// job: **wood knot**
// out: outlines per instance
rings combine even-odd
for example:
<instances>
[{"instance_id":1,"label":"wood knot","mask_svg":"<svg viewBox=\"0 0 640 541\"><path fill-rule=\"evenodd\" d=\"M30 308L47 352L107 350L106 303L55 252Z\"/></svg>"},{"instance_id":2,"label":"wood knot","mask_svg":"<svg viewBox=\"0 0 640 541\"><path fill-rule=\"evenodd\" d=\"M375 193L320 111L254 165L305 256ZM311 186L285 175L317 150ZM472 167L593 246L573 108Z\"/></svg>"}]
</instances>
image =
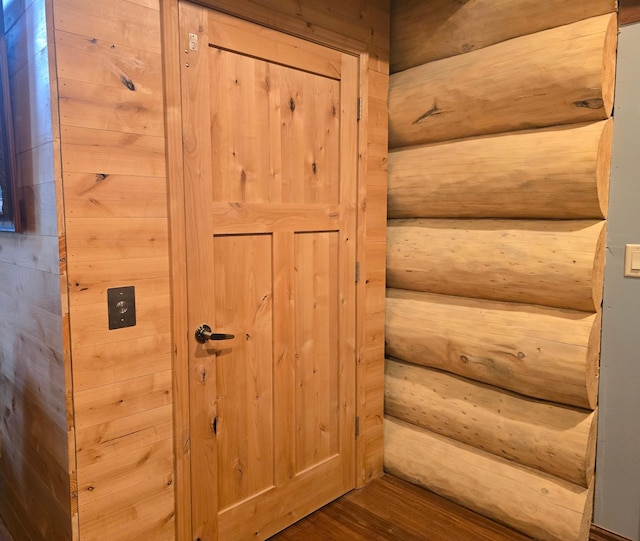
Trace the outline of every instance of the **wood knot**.
<instances>
[{"instance_id":1,"label":"wood knot","mask_svg":"<svg viewBox=\"0 0 640 541\"><path fill-rule=\"evenodd\" d=\"M120 80L124 86L128 88L131 91L135 91L136 89L134 84L132 80L126 77L125 75L120 75Z\"/></svg>"},{"instance_id":2,"label":"wood knot","mask_svg":"<svg viewBox=\"0 0 640 541\"><path fill-rule=\"evenodd\" d=\"M573 102L574 106L583 108L594 109L599 109L603 107L604 103L601 98L593 98L595 99L581 100Z\"/></svg>"},{"instance_id":3,"label":"wood knot","mask_svg":"<svg viewBox=\"0 0 640 541\"><path fill-rule=\"evenodd\" d=\"M414 125L419 123L426 118L437 115L443 114L445 111L440 110L437 105L436 101L434 100L433 106L427 111L421 115L414 121L413 122Z\"/></svg>"}]
</instances>

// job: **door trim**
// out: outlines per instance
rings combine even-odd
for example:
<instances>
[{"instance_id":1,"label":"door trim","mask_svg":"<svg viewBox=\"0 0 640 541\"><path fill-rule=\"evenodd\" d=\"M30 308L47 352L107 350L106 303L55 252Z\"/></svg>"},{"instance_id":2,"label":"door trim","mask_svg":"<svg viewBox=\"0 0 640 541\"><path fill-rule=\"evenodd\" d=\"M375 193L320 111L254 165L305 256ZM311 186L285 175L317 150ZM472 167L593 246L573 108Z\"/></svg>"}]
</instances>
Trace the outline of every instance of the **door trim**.
<instances>
[{"instance_id":1,"label":"door trim","mask_svg":"<svg viewBox=\"0 0 640 541\"><path fill-rule=\"evenodd\" d=\"M377 168L370 167L368 145L373 141L386 147L386 91L388 83L388 61L384 59L370 57L368 44L327 31L310 36L306 21L293 17L283 17L281 21L261 13L253 13L249 2L228 2L224 0L205 0L196 3L329 47L350 53L358 57L359 69L359 94L364 103L363 114L358 124L358 170L357 249L356 258L360 265L362 278L356 286L356 416L360 421L360 432L356 440L356 486L360 487L382 474L382 441L384 349L384 311L386 192L386 154ZM176 540L192 540L191 523L191 489L190 470L188 344L186 253L186 221L182 141L180 70L181 55L179 29L178 0L160 0L162 33L165 104L172 306L175 460L175 500ZM374 85L379 94L377 104L369 106L370 93ZM372 73L370 64L383 65L382 72ZM370 123L370 111L379 116ZM373 133L384 129L384 137ZM372 215L372 201L376 214ZM375 178L368 178L373 171Z\"/></svg>"}]
</instances>

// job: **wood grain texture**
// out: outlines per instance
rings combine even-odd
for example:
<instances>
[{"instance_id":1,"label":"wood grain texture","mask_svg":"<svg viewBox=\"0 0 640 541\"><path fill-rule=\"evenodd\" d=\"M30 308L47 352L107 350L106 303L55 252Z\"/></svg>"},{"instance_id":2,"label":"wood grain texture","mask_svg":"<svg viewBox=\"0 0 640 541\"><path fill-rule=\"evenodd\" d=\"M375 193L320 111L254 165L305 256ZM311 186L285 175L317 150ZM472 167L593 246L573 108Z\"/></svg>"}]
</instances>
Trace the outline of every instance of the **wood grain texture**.
<instances>
[{"instance_id":1,"label":"wood grain texture","mask_svg":"<svg viewBox=\"0 0 640 541\"><path fill-rule=\"evenodd\" d=\"M16 154L20 154L51 142L53 130L52 109L50 98L51 86L49 78L49 49L45 47L38 50L26 63L19 67L10 79L10 91L13 103L12 109L14 126L14 138ZM23 92L24 88L30 88L31 92Z\"/></svg>"},{"instance_id":2,"label":"wood grain texture","mask_svg":"<svg viewBox=\"0 0 640 541\"><path fill-rule=\"evenodd\" d=\"M55 19L55 30L88 37L92 39L108 41L115 48L126 47L147 52L160 52L160 29L158 16L159 6L157 0L145 3L123 0L108 5L100 3L88 3L81 0L56 0Z\"/></svg>"},{"instance_id":3,"label":"wood grain texture","mask_svg":"<svg viewBox=\"0 0 640 541\"><path fill-rule=\"evenodd\" d=\"M519 465L390 417L385 417L385 470L406 480L410 480L473 510L507 525L536 539L548 541L588 540L593 493L593 487L587 489Z\"/></svg>"},{"instance_id":4,"label":"wood grain texture","mask_svg":"<svg viewBox=\"0 0 640 541\"><path fill-rule=\"evenodd\" d=\"M196 34L199 42L207 44L207 49L202 48L199 53L191 56L187 65L184 60L185 52L180 55L180 91L178 104L181 109L180 124L173 135L181 138L180 157L183 163L183 175L184 189L180 196L189 211L184 214L185 242L184 250L185 262L192 253L189 245L199 238L199 228L205 231L203 236L211 240L203 245L204 250L184 269L186 314L176 314L180 318L185 318L183 324L186 330L196 321L205 322L210 320L209 308L215 297L215 281L211 282L207 273L215 267L211 212L207 212L213 200L212 181L193 184L196 178L211 179L211 159L202 149L210 148L213 134L200 115L204 111L208 111L204 118L211 118L211 107L217 105L210 100L211 85L208 75L209 62L213 57L208 50L208 17L206 11L195 5L179 3L179 20L174 21L180 32L180 51L188 51L188 33ZM189 538L205 535L218 536L218 513L219 507L217 441L213 426L217 413L216 392L217 373L214 352L202 345L201 355L194 355L193 340L189 335L190 340L184 343L184 356L175 368L187 372L186 387L175 391L188 394L188 409L184 411L189 447L189 471L191 492L183 496L190 499L190 505L185 511L188 515L178 520L188 520ZM193 290L203 292L200 296L190 294ZM191 474L196 469L201 475L197 478ZM231 330L215 329L226 333Z\"/></svg>"},{"instance_id":5,"label":"wood grain texture","mask_svg":"<svg viewBox=\"0 0 640 541\"><path fill-rule=\"evenodd\" d=\"M198 394L194 396L192 442L194 457L192 464L200 474L196 477L217 483L220 510L224 509L271 487L273 483L274 412L273 357L272 339L273 333L272 278L273 267L271 239L269 235L215 236L213 246L214 268L213 283L226 286L215 288L215 294L212 298L215 308L211 322L215 331L236 333L236 338L216 348L202 347L191 371L198 375ZM210 447L214 439L218 460L217 477L208 478L207 465L195 460L196 456L211 461L206 452ZM205 365L211 365L216 377L207 377ZM204 448L196 455L195 448L203 445L195 439L204 439ZM206 357L214 355L216 363L211 363ZM198 408L203 408L203 415L195 414ZM211 428L212 418L216 423L216 429ZM195 498L201 497L199 491L194 493ZM193 485L198 486L200 482L197 478ZM215 404L215 413L210 411Z\"/></svg>"},{"instance_id":6,"label":"wood grain texture","mask_svg":"<svg viewBox=\"0 0 640 541\"><path fill-rule=\"evenodd\" d=\"M106 347L104 342L93 344L77 344L74 349L81 366L74 370L73 378L75 391L81 391L95 387L95 382L100 381L105 385L156 373L160 367L168 370L171 364L166 361L165 349L170 346L171 338L168 331L169 319L163 333L154 328L144 337L138 338L129 333L128 337L114 344L105 352ZM98 306L94 306L89 309L91 313Z\"/></svg>"},{"instance_id":7,"label":"wood grain texture","mask_svg":"<svg viewBox=\"0 0 640 541\"><path fill-rule=\"evenodd\" d=\"M340 283L339 250L339 234L335 232L321 233L295 234L294 262L295 276L294 280L295 318L295 342L298 353L295 388L296 450L296 474L340 452L340 419L339 414L340 392L339 375L343 369L340 365L340 334L338 326L343 319L340 314L339 302L334 293L336 285Z\"/></svg>"},{"instance_id":8,"label":"wood grain texture","mask_svg":"<svg viewBox=\"0 0 640 541\"><path fill-rule=\"evenodd\" d=\"M36 541L45 541L51 538L69 538L69 525L66 518L68 511L58 505L47 488L33 472L27 466L25 470L17 481L11 472L6 479L4 474L0 474L0 488L4 497L0 507L3 517L7 516L7 524L11 529L11 533L16 535L16 539L26 539ZM18 507L28 506L31 501L38 501L40 509L30 509L29 515L25 515ZM31 484L21 486L22 482Z\"/></svg>"},{"instance_id":9,"label":"wood grain texture","mask_svg":"<svg viewBox=\"0 0 640 541\"><path fill-rule=\"evenodd\" d=\"M13 541L13 537L9 532L4 522L0 519L0 541Z\"/></svg>"},{"instance_id":10,"label":"wood grain texture","mask_svg":"<svg viewBox=\"0 0 640 541\"><path fill-rule=\"evenodd\" d=\"M464 220L439 220L416 219L412 220L390 220L388 231L387 286L450 295L534 304L594 312L598 310L602 300L602 282L604 263L604 237L605 225L604 221Z\"/></svg>"},{"instance_id":11,"label":"wood grain texture","mask_svg":"<svg viewBox=\"0 0 640 541\"><path fill-rule=\"evenodd\" d=\"M359 178L367 181L358 183L358 243L356 257L360 264L360 280L357 284L357 326L358 340L357 351L358 359L357 378L359 393L357 413L361 423L361 434L357 439L357 486L363 486L382 473L383 420L384 322L385 262L387 161L388 151L387 134L388 130L387 109L388 75L385 66L382 72L374 70L370 58L369 63L361 62L360 71L361 88L360 93L363 100L363 115L359 122L360 129L358 153L368 159L360 159Z\"/></svg>"},{"instance_id":12,"label":"wood grain texture","mask_svg":"<svg viewBox=\"0 0 640 541\"><path fill-rule=\"evenodd\" d=\"M616 16L612 14L593 18L501 43L468 54L428 63L394 74L390 80L389 105L389 142L391 148L515 130L606 119L612 112L617 32Z\"/></svg>"},{"instance_id":13,"label":"wood grain texture","mask_svg":"<svg viewBox=\"0 0 640 541\"><path fill-rule=\"evenodd\" d=\"M357 541L401 539L405 541L494 541L526 541L530 538L457 505L422 488L387 474L371 482L363 489L353 491L271 538L274 541Z\"/></svg>"},{"instance_id":14,"label":"wood grain texture","mask_svg":"<svg viewBox=\"0 0 640 541\"><path fill-rule=\"evenodd\" d=\"M127 238L116 233L113 238L100 227L100 218L132 219L131 230L142 224L141 218L161 218L146 229L150 234L166 217L161 210L166 195L159 186L165 177L163 123L158 115L172 112L170 107L160 113L158 106L162 101L163 84L159 67L161 46L158 5L156 1L123 1L108 5L92 5L74 0L60 0L45 18L54 24L58 54L55 72L61 79L62 147L54 146L54 154L63 156L66 194L56 185L58 201L69 195L68 215L72 220L70 236L63 245L75 250L69 260L72 308L71 312L72 338L64 338L65 355L72 344L80 358L74 377L81 389L89 390L97 384L91 378L104 377L110 386L149 374L166 370L170 349L162 339L153 342L146 333L153 330L166 337L165 316L139 328L143 334L125 333L106 351L106 342L83 343L81 329L101 322L104 305L103 293L115 277L107 272L108 262L120 252L127 253ZM383 1L350 6L314 6L302 16L283 3L275 14L272 3L261 7L235 2L231 9L250 11L287 30L371 55L364 57L363 70L378 70L383 86L386 79L388 42L388 3ZM40 238L21 240L13 252L4 251L5 261L60 273L58 239L52 236L51 243ZM167 286L157 274L145 283L141 273L118 273L116 280L134 281L148 307L148 315L163 313L168 308ZM86 194L77 192L72 180L107 174L117 191ZM381 423L377 423L372 446L362 455L368 457L367 476L377 475L381 470ZM21 144L27 152L31 141L46 143L47 114L39 114L28 135L21 136ZM102 260L82 259L91 242L84 244L94 232L103 239L95 245L120 244ZM369 143L385 148L386 134L376 125L377 132L360 139L364 158ZM379 347L363 349L363 366L381 366L382 351ZM160 255L144 253L125 260L134 265L144 259L160 261L160 268L166 268L166 251L160 250ZM383 98L364 111L382 119L386 109ZM140 187L146 178L154 179L152 199L141 197ZM380 418L381 401L367 403L372 419ZM15 61L19 86L31 81L31 72L21 72ZM35 202L43 202L43 191L32 190L26 194ZM100 524L89 526L85 521L87 536L100 535ZM20 18L15 2L7 17L13 23ZM131 535L142 535L146 521L141 519ZM380 150L380 159L370 165L372 171L382 167L384 151ZM43 56L35 55L37 69L43 74ZM139 427L140 437L153 437L149 428ZM158 239L160 245L169 243L161 227ZM384 194L379 190L373 199L384 206ZM130 182L139 187L128 193L122 188ZM370 372L380 385L381 371L376 369ZM57 212L58 226L64 228L63 213ZM168 530L157 531L158 538L169 537ZM360 123L362 133L367 133L367 119ZM32 214L36 228L45 223ZM377 297L383 300L383 288L378 284ZM98 88L106 88L99 101L96 95ZM50 87L44 93L51 97L56 91ZM130 521L129 515L121 514L119 520ZM371 336L381 336L381 330L373 330ZM134 356L131 351L145 352L143 356ZM81 322L85 314L92 314L86 322ZM57 95L50 107L57 108ZM50 214L46 227L53 227ZM18 52L30 51L29 47L21 47ZM25 28L35 20L42 14L30 19ZM125 368L126 358L134 362ZM153 505L144 508L152 514ZM110 423L124 423L124 418Z\"/></svg>"},{"instance_id":15,"label":"wood grain texture","mask_svg":"<svg viewBox=\"0 0 640 541\"><path fill-rule=\"evenodd\" d=\"M392 3L391 48L391 72L393 73L436 60L474 51L506 40L579 21L588 18L616 11L616 0L572 0L556 6L552 9L534 0L501 1L485 0L470 2L453 2L449 0L439 0L428 2L416 0Z\"/></svg>"},{"instance_id":16,"label":"wood grain texture","mask_svg":"<svg viewBox=\"0 0 640 541\"><path fill-rule=\"evenodd\" d=\"M358 484L382 474L382 390L383 370L384 246L387 135L386 124L386 92L388 81L388 1L364 2L352 21L344 17L344 10L356 12L356 5L342 6L335 2L327 11L317 4L304 6L304 15L288 4L257 6L255 2L227 2L210 0L207 5L274 28L361 55L360 68L360 94L364 102L363 115L359 123L359 178L368 180L359 183L358 258L361 264L361 280L358 285L358 378L366 395L358 404L358 415L367 421L358 442ZM179 223L185 211L180 202L182 170L181 139L175 137L180 125L178 76L176 72L182 48L177 45L177 2L168 0L161 3L165 31L162 38L174 48L168 54L165 72L167 79L168 151L172 213L172 238L179 239L171 245L173 257L184 259L184 232ZM187 536L190 528L187 510L189 506L187 472L189 454L188 429L178 415L177 434L178 476L176 480L178 509L177 517L178 531ZM175 288L174 301L178 307L174 316L176 335L176 360L185 349L184 319L180 319L179 305L185 297L186 283L174 272ZM186 374L176 370L176 388L183 389ZM365 20L372 16L373 26L362 25L361 13L365 13ZM372 205L376 212L364 212L368 205ZM189 411L183 401L178 411ZM375 186L380 187L376 192L370 190Z\"/></svg>"},{"instance_id":17,"label":"wood grain texture","mask_svg":"<svg viewBox=\"0 0 640 541\"><path fill-rule=\"evenodd\" d=\"M47 434L38 434L42 430L32 430L33 438L53 436L52 446L56 450L54 454L61 468L64 464L64 451L65 443L63 434L66 429L67 415L65 408L65 390L64 373L56 373L56 369L61 369L60 358L62 354L56 350L43 348L39 343L40 337L34 338L22 333L3 341L0 357L3 370L0 380L3 391L11 405L7 404L7 409L5 427L12 425L15 430L20 426L13 424L23 415L35 415L34 409L41 415L40 411L46 411L49 430ZM51 358L55 363L55 369L44 363ZM29 401L24 404L19 400L23 395ZM30 442L36 449L41 445ZM39 418L32 423L39 426ZM42 382L37 386L33 385L35 381ZM16 437L20 436L19 430ZM23 452L27 451L22 446Z\"/></svg>"},{"instance_id":18,"label":"wood grain texture","mask_svg":"<svg viewBox=\"0 0 640 541\"><path fill-rule=\"evenodd\" d=\"M596 409L604 222L580 220L606 218L611 151L611 123L610 116L615 67L616 1L568 1L552 10L532 1L419 2L411 0L392 5L392 75L390 85L389 215L387 284L406 290L389 290L387 305L387 354L413 364L391 364L397 372L388 382L387 406L410 423L401 441L395 440L402 431L387 431L385 458L394 446L398 469L413 469L407 478L421 480L442 494L483 507L488 500L475 473L469 475L469 482L460 481L473 459L456 455L449 447L468 433L469 452L490 448L497 456L510 450L508 441L525 442L521 455L501 467L485 465L487 490L511 500L506 484L520 478L519 494L527 493L527 507L538 510L539 490L523 491L519 465L538 467L536 433L548 424L533 413L506 438L499 432L513 420L478 421L478 430L470 430L490 402L483 393L514 391L514 412L545 404L564 413L571 412L590 419L581 429L579 467L560 472L560 461L540 451L547 461L550 483L568 480L586 491L575 503L572 519L540 518L561 528L573 521L572 532L534 533L536 525L510 524L536 538L586 540L591 513L595 414L574 407ZM525 294L527 278L517 270L521 264L532 271L539 263L542 274L577 270L581 257L573 257L580 242L568 241L561 249L545 232L564 222L575 232L593 227L585 254L584 301L561 299L539 282L535 299ZM457 465L448 473L429 453L438 445L417 435L420 424L446 436L436 454ZM506 247L514 224L525 222L543 236ZM437 233L418 240L402 228L429 221ZM570 428L556 432L556 450L571 444L577 425L569 422ZM472 238L481 228L496 235L476 252ZM504 504L493 502L480 512L504 513ZM415 465L407 466L407 449L415 448ZM494 294L503 284L512 296L499 297ZM452 234L442 243L437 237L451 226ZM472 378L465 382L435 369ZM574 276L561 295L581 281ZM554 258L563 252L568 268ZM578 456L571 450L563 456L570 461ZM450 278L459 284L451 289L446 284ZM574 499L572 488L561 498ZM502 400L493 410L506 411ZM547 85L541 72L551 76ZM556 504L561 513L566 501ZM519 277L506 277L513 270Z\"/></svg>"},{"instance_id":19,"label":"wood grain texture","mask_svg":"<svg viewBox=\"0 0 640 541\"><path fill-rule=\"evenodd\" d=\"M619 0L619 19L620 25L624 25L629 24L636 22L640 20L640 2L637 0Z\"/></svg>"},{"instance_id":20,"label":"wood grain texture","mask_svg":"<svg viewBox=\"0 0 640 541\"><path fill-rule=\"evenodd\" d=\"M219 136L212 138L213 172L219 180L214 186L213 201L253 204L270 203L271 208L278 204L336 204L339 200L338 188L332 181L339 173L339 162L330 159L338 153L340 126L340 81L328 77L340 77L341 58L339 53L330 49L319 56L313 46L303 55L288 37L273 44L273 51L263 50L260 58L271 58L268 54L274 54L272 62L258 61L253 58L217 49L216 61L211 63L210 83L212 87L211 104L218 104L213 124ZM234 27L226 33L209 37L214 45L219 40L238 33ZM302 142L308 147L302 155L290 155ZM286 55L290 49L298 52L290 61ZM239 41L234 37L224 47L232 47ZM290 69L308 63L304 72ZM243 145L249 139L263 144ZM322 77L315 75L314 71L319 71ZM325 69L325 58L330 67ZM275 63L286 61L286 66ZM268 177L270 182L261 182Z\"/></svg>"},{"instance_id":21,"label":"wood grain texture","mask_svg":"<svg viewBox=\"0 0 640 541\"><path fill-rule=\"evenodd\" d=\"M182 52L180 31L178 1L160 0L161 31L161 45L164 51L162 66L164 73L166 148L166 157L168 210L170 218L169 261L186 261L186 220L182 124L180 66ZM187 275L180 265L177 269L172 268L170 289L173 301L170 343L173 383L174 410L172 431L174 436L174 496L175 528L174 535L178 540L191 538L190 418L189 401L189 381L188 358Z\"/></svg>"},{"instance_id":22,"label":"wood grain texture","mask_svg":"<svg viewBox=\"0 0 640 541\"><path fill-rule=\"evenodd\" d=\"M595 409L597 401L598 363L600 348L601 314L554 309L538 306L438 295L420 292L389 289L387 293L387 314L386 331L387 355L416 364L442 370L539 399L586 408Z\"/></svg>"},{"instance_id":23,"label":"wood grain texture","mask_svg":"<svg viewBox=\"0 0 640 541\"><path fill-rule=\"evenodd\" d=\"M84 518L83 539L94 541L116 538L125 541L134 541L148 536L153 539L175 539L174 498L172 479L163 475L142 480L133 486L110 495L104 500L100 500L91 504L85 504L83 511Z\"/></svg>"},{"instance_id":24,"label":"wood grain texture","mask_svg":"<svg viewBox=\"0 0 640 541\"><path fill-rule=\"evenodd\" d=\"M388 200L390 218L519 218L566 219L605 218L607 213L612 140L612 120L582 125L559 126L553 128L497 135L395 150L389 153L389 177Z\"/></svg>"},{"instance_id":25,"label":"wood grain texture","mask_svg":"<svg viewBox=\"0 0 640 541\"><path fill-rule=\"evenodd\" d=\"M202 4L236 16L316 42L356 52L367 52L371 57L370 70L388 72L389 39L389 0L362 0L346 3L327 0L299 5L289 2L274 2L267 0L203 0Z\"/></svg>"},{"instance_id":26,"label":"wood grain texture","mask_svg":"<svg viewBox=\"0 0 640 541\"><path fill-rule=\"evenodd\" d=\"M65 351L63 337L65 307L60 289L64 252L60 245L57 200L58 190L54 152L56 112L51 95L50 63L55 59L48 38L47 17L51 2L41 0L28 2L14 2L6 12L4 21L7 41L10 45L9 65L19 178L19 193L23 202L26 226L23 235L0 233L0 303L0 401L4 421L0 429L0 512L15 538L36 541L54 538L63 541L71 540L72 490L72 468L68 453L68 442L73 422L67 411Z\"/></svg>"},{"instance_id":27,"label":"wood grain texture","mask_svg":"<svg viewBox=\"0 0 640 541\"><path fill-rule=\"evenodd\" d=\"M130 453L110 456L106 452L101 461L90 464L79 464L78 479L79 508L82 512L83 505L102 500L102 512L106 511L111 505L108 496L143 483L148 479L164 475L169 480L171 473L171 466L173 462L172 438L141 447ZM81 529L83 524L83 518L81 513L80 518ZM146 494L147 499L153 494Z\"/></svg>"},{"instance_id":28,"label":"wood grain texture","mask_svg":"<svg viewBox=\"0 0 640 541\"><path fill-rule=\"evenodd\" d=\"M77 81L90 85L98 85L111 93L121 91L128 97L127 102L147 99L153 103L162 92L162 82L153 68L161 58L160 52L156 50L147 50L138 46L138 42L132 43L125 34L119 36L116 42L108 39L109 33L99 31L92 39L87 39L87 33L82 34L57 30L56 35L56 47L61 56L57 60L57 74L63 80ZM135 112L134 106L123 103L116 111L126 115ZM144 124L133 126L138 132L145 130ZM135 90L131 90L132 85Z\"/></svg>"},{"instance_id":29,"label":"wood grain texture","mask_svg":"<svg viewBox=\"0 0 640 541\"><path fill-rule=\"evenodd\" d=\"M133 415L145 410L159 407L170 404L171 392L171 374L169 370L163 373L157 373L109 385L104 385L98 388L76 393L74 397L75 408L86 413L75 423L78 430L88 427L109 422L125 416Z\"/></svg>"},{"instance_id":30,"label":"wood grain texture","mask_svg":"<svg viewBox=\"0 0 640 541\"><path fill-rule=\"evenodd\" d=\"M354 486L355 268L356 148L357 60L341 52L332 73L340 82L298 64L317 48L297 39L298 52L289 67L273 44L289 45L290 37L233 20L254 40L251 47L263 49L263 59L244 56L244 48L229 52L226 42L191 53L182 73L186 195L192 213L187 220L190 329L210 320L212 328L236 335L228 344L202 346L190 341L192 470L193 528L196 537L244 538L255 534L261 539ZM230 22L228 17L196 6L181 6L183 35L197 27L199 43L215 42L215 29ZM257 222L255 212L240 212L226 219L211 211L220 203L243 207L257 205L289 215L285 221ZM307 210L331 203L335 206L334 227L309 230ZM273 136L255 153L254 140L266 125ZM280 309L292 320L293 328L274 328ZM240 125L226 114L231 103L236 115L245 119ZM264 167L250 167L258 163L274 165L276 176ZM293 453L274 460L277 451ZM333 143L324 143L331 134L338 139ZM212 464L212 449L218 461ZM274 465L286 468L275 472Z\"/></svg>"},{"instance_id":31,"label":"wood grain texture","mask_svg":"<svg viewBox=\"0 0 640 541\"><path fill-rule=\"evenodd\" d=\"M530 399L443 372L387 359L385 375L385 413L391 416L485 451L587 488L592 482L595 459L596 413Z\"/></svg>"},{"instance_id":32,"label":"wood grain texture","mask_svg":"<svg viewBox=\"0 0 640 541\"><path fill-rule=\"evenodd\" d=\"M70 312L70 346L73 354L74 412L78 433L76 439L79 509L78 526L81 539L100 539L108 535L126 539L147 534L157 539L173 539L173 441L166 427L172 423L172 392L167 204L165 158L164 108L159 3L118 1L107 6L67 0L59 0L54 11L61 132L61 148ZM107 288L132 284L136 289L137 325L118 331L108 331L106 303ZM118 433L119 441L95 434ZM165 479L165 486L152 483L146 479ZM122 498L135 494L138 504Z\"/></svg>"}]
</instances>

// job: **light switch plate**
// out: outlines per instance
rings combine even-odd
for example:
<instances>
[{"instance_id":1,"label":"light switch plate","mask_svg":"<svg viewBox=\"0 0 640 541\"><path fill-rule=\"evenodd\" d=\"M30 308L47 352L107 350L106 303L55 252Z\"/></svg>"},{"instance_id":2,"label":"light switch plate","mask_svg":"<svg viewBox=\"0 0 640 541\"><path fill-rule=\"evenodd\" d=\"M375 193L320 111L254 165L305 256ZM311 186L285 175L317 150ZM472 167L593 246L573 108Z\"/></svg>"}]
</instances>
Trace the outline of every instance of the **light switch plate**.
<instances>
[{"instance_id":1,"label":"light switch plate","mask_svg":"<svg viewBox=\"0 0 640 541\"><path fill-rule=\"evenodd\" d=\"M136 324L135 289L133 285L123 287L107 289L109 330L116 329L137 325Z\"/></svg>"},{"instance_id":2,"label":"light switch plate","mask_svg":"<svg viewBox=\"0 0 640 541\"><path fill-rule=\"evenodd\" d=\"M640 244L626 244L625 249L624 274L625 277L636 277L640 278Z\"/></svg>"}]
</instances>

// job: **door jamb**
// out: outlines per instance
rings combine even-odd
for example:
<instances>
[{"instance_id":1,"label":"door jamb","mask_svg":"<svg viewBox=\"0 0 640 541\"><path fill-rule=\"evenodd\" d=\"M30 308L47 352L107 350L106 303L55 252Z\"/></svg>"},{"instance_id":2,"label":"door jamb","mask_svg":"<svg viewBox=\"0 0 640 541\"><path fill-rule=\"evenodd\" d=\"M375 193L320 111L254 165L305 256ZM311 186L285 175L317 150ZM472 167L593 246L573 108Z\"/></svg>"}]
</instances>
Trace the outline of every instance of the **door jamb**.
<instances>
[{"instance_id":1,"label":"door jamb","mask_svg":"<svg viewBox=\"0 0 640 541\"><path fill-rule=\"evenodd\" d=\"M188 349L187 291L186 260L186 218L183 161L180 69L179 0L160 0L162 55L164 78L166 146L171 276L172 339L175 472L175 506L176 540L192 540L191 507ZM382 474L382 455L381 432L383 396L376 396L374 409L366 405L366 399L372 400L372 393L384 393L377 380L373 378L373 385L364 360L367 354L365 350L368 281L361 279L356 285L356 419L359 430L356 439L356 487L361 487L373 478ZM195 3L233 15L329 47L351 53L359 58L359 95L365 106L358 124L357 219L357 247L356 258L366 277L366 246L367 150L368 138L367 105L369 55L368 44L327 32L322 39L304 34L298 21L293 22L286 20L281 24L245 16L239 10L220 9L220 0L200 0ZM370 411L374 411L375 424L367 423L367 417L372 417ZM366 446L369 440L377 442L372 451ZM382 371L382 362L376 362L375 372ZM367 437L367 431L374 437Z\"/></svg>"}]
</instances>

